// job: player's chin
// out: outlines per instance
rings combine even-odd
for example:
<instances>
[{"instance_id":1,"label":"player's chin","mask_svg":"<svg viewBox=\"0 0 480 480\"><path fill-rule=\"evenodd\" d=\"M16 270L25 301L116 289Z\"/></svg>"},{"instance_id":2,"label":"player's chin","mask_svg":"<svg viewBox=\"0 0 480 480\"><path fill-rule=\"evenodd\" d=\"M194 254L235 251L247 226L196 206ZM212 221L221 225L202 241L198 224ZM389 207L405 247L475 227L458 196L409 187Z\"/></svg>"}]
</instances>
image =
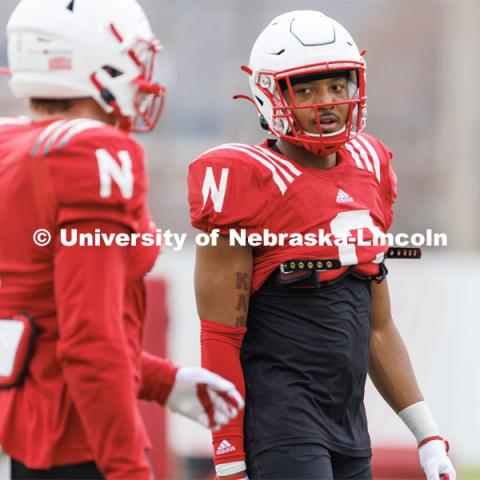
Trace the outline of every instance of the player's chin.
<instances>
[{"instance_id":1,"label":"player's chin","mask_svg":"<svg viewBox=\"0 0 480 480\"><path fill-rule=\"evenodd\" d=\"M320 124L321 130L320 128L321 133L327 134L331 134L336 132L340 130L342 126L340 122L336 121L337 122L332 122L322 123Z\"/></svg>"},{"instance_id":2,"label":"player's chin","mask_svg":"<svg viewBox=\"0 0 480 480\"><path fill-rule=\"evenodd\" d=\"M341 129L341 128L338 123L334 122L336 123L322 124L321 123L319 127L318 124L314 124L310 125L308 129L305 129L305 132L311 134L316 135L327 134L331 134Z\"/></svg>"},{"instance_id":3,"label":"player's chin","mask_svg":"<svg viewBox=\"0 0 480 480\"><path fill-rule=\"evenodd\" d=\"M345 123L340 120L335 122L328 122L317 124L319 123L312 124L311 128L309 129L309 133L331 135L342 131L345 126Z\"/></svg>"}]
</instances>

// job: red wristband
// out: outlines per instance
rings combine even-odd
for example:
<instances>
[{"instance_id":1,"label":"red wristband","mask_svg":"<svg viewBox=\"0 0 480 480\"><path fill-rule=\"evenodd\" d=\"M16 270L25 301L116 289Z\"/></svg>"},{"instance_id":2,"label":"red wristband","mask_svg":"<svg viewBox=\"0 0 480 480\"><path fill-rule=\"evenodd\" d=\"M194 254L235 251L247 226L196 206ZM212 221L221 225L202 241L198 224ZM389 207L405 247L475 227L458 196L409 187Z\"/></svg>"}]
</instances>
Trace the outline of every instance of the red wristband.
<instances>
[{"instance_id":1,"label":"red wristband","mask_svg":"<svg viewBox=\"0 0 480 480\"><path fill-rule=\"evenodd\" d=\"M173 364L170 360L164 358L160 358L142 351L141 358L141 365L142 381L140 390L138 396L141 400L154 401L162 405L165 404L172 389L175 382L178 367Z\"/></svg>"}]
</instances>

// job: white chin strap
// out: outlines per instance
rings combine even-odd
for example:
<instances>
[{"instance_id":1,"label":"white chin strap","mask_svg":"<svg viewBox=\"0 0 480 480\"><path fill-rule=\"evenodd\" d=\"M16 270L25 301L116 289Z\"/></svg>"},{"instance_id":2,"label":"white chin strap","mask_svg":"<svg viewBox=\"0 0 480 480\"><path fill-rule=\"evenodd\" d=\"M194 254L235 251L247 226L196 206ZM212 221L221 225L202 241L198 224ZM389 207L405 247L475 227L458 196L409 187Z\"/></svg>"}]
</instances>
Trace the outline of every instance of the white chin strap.
<instances>
[{"instance_id":1,"label":"white chin strap","mask_svg":"<svg viewBox=\"0 0 480 480\"><path fill-rule=\"evenodd\" d=\"M309 132L305 132L305 135L314 137L318 138L323 137L332 137L340 134L344 132L346 129L345 124L342 128L334 132L329 133L325 133L319 134Z\"/></svg>"}]
</instances>

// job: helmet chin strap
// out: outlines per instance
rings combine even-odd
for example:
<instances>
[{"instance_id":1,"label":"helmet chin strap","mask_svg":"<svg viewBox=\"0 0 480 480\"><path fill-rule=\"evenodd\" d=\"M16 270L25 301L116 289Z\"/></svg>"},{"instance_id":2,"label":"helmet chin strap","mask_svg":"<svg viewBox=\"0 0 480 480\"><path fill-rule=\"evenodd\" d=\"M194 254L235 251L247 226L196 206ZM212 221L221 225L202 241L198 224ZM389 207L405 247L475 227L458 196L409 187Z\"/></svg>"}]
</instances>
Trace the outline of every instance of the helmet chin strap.
<instances>
[{"instance_id":1,"label":"helmet chin strap","mask_svg":"<svg viewBox=\"0 0 480 480\"><path fill-rule=\"evenodd\" d=\"M315 155L320 156L325 156L336 152L343 146L340 144L337 146L332 146L326 147L322 145L314 144L303 142L302 143L302 147L309 152Z\"/></svg>"},{"instance_id":2,"label":"helmet chin strap","mask_svg":"<svg viewBox=\"0 0 480 480\"><path fill-rule=\"evenodd\" d=\"M92 82L99 92L101 98L112 110L112 112L117 120L119 128L126 131L130 131L132 126L131 119L123 115L114 95L99 81L95 73L90 76Z\"/></svg>"},{"instance_id":3,"label":"helmet chin strap","mask_svg":"<svg viewBox=\"0 0 480 480\"><path fill-rule=\"evenodd\" d=\"M305 136L306 135L318 138L325 137L333 137L342 133L346 130L345 124L342 128L334 132L328 133L324 133L320 134L309 132L305 132Z\"/></svg>"},{"instance_id":4,"label":"helmet chin strap","mask_svg":"<svg viewBox=\"0 0 480 480\"><path fill-rule=\"evenodd\" d=\"M286 141L294 145L299 146L303 148L309 152L319 156L323 156L328 155L334 153L340 149L343 145L343 143L339 143L338 145L330 145L326 146L319 143L313 143L309 142L304 139L296 137L289 132L289 133L280 137ZM328 137L331 138L340 135L346 131L346 127L345 124L342 128L334 132L328 133L324 133L320 134L309 132L305 132L305 136L310 136L316 138Z\"/></svg>"}]
</instances>

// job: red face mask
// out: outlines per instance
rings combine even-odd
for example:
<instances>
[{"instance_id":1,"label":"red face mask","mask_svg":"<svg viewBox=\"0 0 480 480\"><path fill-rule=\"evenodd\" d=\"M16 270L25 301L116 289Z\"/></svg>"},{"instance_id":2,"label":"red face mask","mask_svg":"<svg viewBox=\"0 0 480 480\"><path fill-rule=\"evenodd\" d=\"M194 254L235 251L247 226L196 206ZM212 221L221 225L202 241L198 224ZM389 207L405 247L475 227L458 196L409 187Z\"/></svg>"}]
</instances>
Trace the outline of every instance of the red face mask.
<instances>
[{"instance_id":1,"label":"red face mask","mask_svg":"<svg viewBox=\"0 0 480 480\"><path fill-rule=\"evenodd\" d=\"M272 110L271 120L268 125L269 130L276 136L318 155L326 155L336 152L341 146L355 138L365 128L366 108L365 81L365 66L364 62L342 61L336 62L326 62L298 67L276 72L259 72L256 81L256 86L265 96L271 104ZM292 87L300 77L305 79L326 78L338 75L347 72L349 77L355 76L355 82L349 81L349 92L348 99L326 103L303 103L299 106L295 101L295 97ZM347 105L348 109L344 125L336 131L329 133L323 131L320 112ZM301 111L311 113L316 133L308 132L302 127L294 114ZM252 76L252 71L247 67L241 68ZM255 104L251 98L242 95L237 97L250 99ZM287 94L292 101L288 102L285 96Z\"/></svg>"},{"instance_id":2,"label":"red face mask","mask_svg":"<svg viewBox=\"0 0 480 480\"><path fill-rule=\"evenodd\" d=\"M165 87L152 79L155 72L157 52L162 48L157 40L146 40L138 39L134 45L127 51L128 55L141 71L138 77L134 79L133 83L137 88L134 101L135 116L132 118L124 116L115 98L112 94L98 79L95 73L91 75L91 80L100 93L103 99L113 110L113 112L119 123L119 127L127 131L144 133L152 131L158 123L164 105L165 93ZM110 29L117 40L123 44L123 38L112 23Z\"/></svg>"}]
</instances>

